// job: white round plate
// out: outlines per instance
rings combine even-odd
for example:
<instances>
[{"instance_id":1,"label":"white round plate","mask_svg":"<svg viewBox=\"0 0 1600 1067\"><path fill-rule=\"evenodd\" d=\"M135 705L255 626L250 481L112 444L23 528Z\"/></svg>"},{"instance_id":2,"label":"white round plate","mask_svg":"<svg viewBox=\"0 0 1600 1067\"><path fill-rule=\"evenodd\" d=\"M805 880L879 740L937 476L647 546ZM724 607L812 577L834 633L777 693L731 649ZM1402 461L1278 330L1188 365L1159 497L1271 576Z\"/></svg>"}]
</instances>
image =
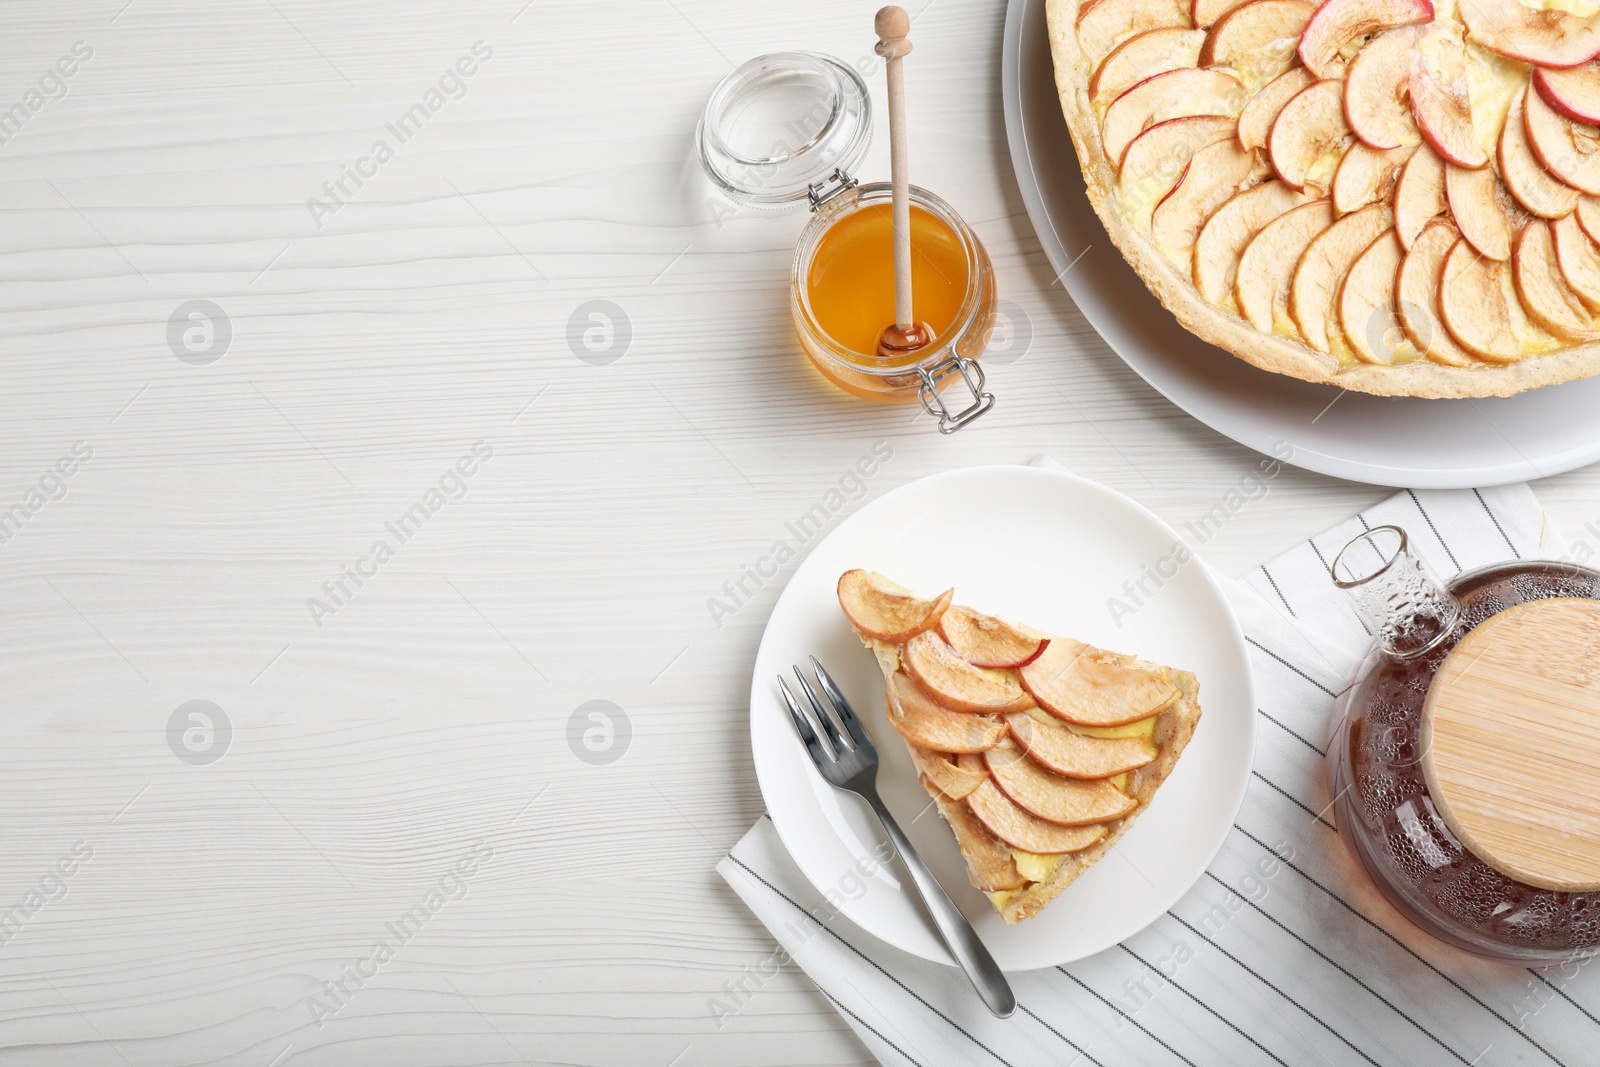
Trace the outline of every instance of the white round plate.
<instances>
[{"instance_id":1,"label":"white round plate","mask_svg":"<svg viewBox=\"0 0 1600 1067\"><path fill-rule=\"evenodd\" d=\"M1044 0L1009 0L1002 67L1002 91L1011 157L1025 205L1049 261L1086 319L1128 365L1177 406L1217 431L1265 454L1284 441L1294 448L1290 463L1335 477L1398 487L1458 488L1492 485L1554 475L1600 459L1600 423L1592 415L1600 405L1600 377L1544 388L1507 398L1447 400L1376 397L1263 372L1189 334L1149 291L1116 250L1086 198L1082 176L1059 105L1048 41Z\"/></svg>"},{"instance_id":2,"label":"white round plate","mask_svg":"<svg viewBox=\"0 0 1600 1067\"><path fill-rule=\"evenodd\" d=\"M791 856L815 887L863 929L898 948L934 962L953 963L897 862L874 864L871 858L883 833L863 801L826 784L808 760L777 688L777 677L814 654L830 672L870 733L880 754L879 792L913 843L1006 971L1037 969L1078 960L1122 942L1156 919L1197 881L1224 841L1245 793L1254 749L1254 696L1244 637L1225 597L1201 561L1188 562L1132 615L1113 621L1106 601L1180 543L1175 533L1150 512L1110 489L1072 475L1033 467L991 466L955 470L913 482L864 507L816 546L788 584L773 610L757 656L751 692L751 732L755 767L770 816ZM971 887L954 838L920 785L903 742L884 718L884 681L873 656L854 635L835 599L838 576L854 566L875 570L918 591L936 592L954 585L957 603L1196 673L1204 715L1193 740L1148 809L1115 847L1038 916L1016 927L1006 926L981 892Z\"/></svg>"}]
</instances>

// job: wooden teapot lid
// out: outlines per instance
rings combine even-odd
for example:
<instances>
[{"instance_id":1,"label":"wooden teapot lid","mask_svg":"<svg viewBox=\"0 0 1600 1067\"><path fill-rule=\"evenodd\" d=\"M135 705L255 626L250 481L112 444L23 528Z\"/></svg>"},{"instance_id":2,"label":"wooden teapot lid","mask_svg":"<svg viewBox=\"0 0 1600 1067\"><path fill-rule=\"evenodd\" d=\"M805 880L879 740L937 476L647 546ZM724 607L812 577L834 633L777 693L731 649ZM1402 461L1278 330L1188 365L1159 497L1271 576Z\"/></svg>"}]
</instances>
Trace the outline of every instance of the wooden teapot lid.
<instances>
[{"instance_id":1,"label":"wooden teapot lid","mask_svg":"<svg viewBox=\"0 0 1600 1067\"><path fill-rule=\"evenodd\" d=\"M1514 880L1545 889L1572 892L1600 889L1600 601L1553 597L1519 604L1480 623L1451 651L1429 689L1422 714L1422 767L1435 808L1460 841L1483 861Z\"/></svg>"}]
</instances>

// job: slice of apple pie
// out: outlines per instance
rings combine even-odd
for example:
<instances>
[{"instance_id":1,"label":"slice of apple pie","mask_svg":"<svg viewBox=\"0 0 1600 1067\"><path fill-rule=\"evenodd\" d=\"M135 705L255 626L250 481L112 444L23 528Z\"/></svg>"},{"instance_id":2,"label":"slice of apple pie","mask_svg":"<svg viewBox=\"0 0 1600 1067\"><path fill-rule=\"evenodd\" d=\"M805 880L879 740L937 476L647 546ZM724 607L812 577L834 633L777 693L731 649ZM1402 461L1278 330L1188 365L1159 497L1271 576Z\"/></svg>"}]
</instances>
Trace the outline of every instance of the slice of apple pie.
<instances>
[{"instance_id":1,"label":"slice of apple pie","mask_svg":"<svg viewBox=\"0 0 1600 1067\"><path fill-rule=\"evenodd\" d=\"M952 590L925 600L874 572L847 571L838 582L839 603L860 639L874 652L887 681L886 718L906 743L921 780L958 840L973 886L985 892L1007 924L1031 918L1109 850L1151 801L1187 744L1201 715L1194 675L1044 633L952 605Z\"/></svg>"}]
</instances>

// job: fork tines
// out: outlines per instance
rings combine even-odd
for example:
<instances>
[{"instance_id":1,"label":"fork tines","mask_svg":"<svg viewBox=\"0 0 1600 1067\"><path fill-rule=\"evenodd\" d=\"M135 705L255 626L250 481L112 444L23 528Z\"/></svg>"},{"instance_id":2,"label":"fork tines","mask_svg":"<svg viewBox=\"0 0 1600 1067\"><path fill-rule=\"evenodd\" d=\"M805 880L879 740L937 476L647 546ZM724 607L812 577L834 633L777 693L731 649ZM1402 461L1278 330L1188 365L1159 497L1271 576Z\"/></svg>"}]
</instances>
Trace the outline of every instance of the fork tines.
<instances>
[{"instance_id":1,"label":"fork tines","mask_svg":"<svg viewBox=\"0 0 1600 1067\"><path fill-rule=\"evenodd\" d=\"M822 741L813 725L813 720L796 697L783 676L778 678L780 688L797 730L813 759L821 766L823 757L832 762L847 753L859 750L875 754L871 743L860 722L834 681L813 655L810 660L820 687L833 714L829 713L798 664L793 667L795 676L826 739Z\"/></svg>"}]
</instances>

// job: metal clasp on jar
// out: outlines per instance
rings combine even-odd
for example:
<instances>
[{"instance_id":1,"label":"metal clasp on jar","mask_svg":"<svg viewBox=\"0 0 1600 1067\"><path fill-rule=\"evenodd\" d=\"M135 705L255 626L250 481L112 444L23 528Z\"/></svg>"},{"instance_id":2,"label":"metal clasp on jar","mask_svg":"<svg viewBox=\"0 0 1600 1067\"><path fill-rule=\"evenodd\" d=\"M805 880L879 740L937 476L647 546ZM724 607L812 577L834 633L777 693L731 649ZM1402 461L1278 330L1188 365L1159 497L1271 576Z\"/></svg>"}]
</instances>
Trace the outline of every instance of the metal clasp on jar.
<instances>
[{"instance_id":1,"label":"metal clasp on jar","mask_svg":"<svg viewBox=\"0 0 1600 1067\"><path fill-rule=\"evenodd\" d=\"M807 199L811 211L815 212L827 203L843 193L858 186L859 181L842 168L836 168L831 176L819 182L811 183L807 188Z\"/></svg>"},{"instance_id":2,"label":"metal clasp on jar","mask_svg":"<svg viewBox=\"0 0 1600 1067\"><path fill-rule=\"evenodd\" d=\"M975 360L952 353L943 360L930 366L916 369L920 379L919 398L925 410L939 419L940 434L952 434L991 409L995 401L994 394L985 391L985 377L982 369ZM938 388L938 383L957 371L973 398L968 406L952 414Z\"/></svg>"}]
</instances>

